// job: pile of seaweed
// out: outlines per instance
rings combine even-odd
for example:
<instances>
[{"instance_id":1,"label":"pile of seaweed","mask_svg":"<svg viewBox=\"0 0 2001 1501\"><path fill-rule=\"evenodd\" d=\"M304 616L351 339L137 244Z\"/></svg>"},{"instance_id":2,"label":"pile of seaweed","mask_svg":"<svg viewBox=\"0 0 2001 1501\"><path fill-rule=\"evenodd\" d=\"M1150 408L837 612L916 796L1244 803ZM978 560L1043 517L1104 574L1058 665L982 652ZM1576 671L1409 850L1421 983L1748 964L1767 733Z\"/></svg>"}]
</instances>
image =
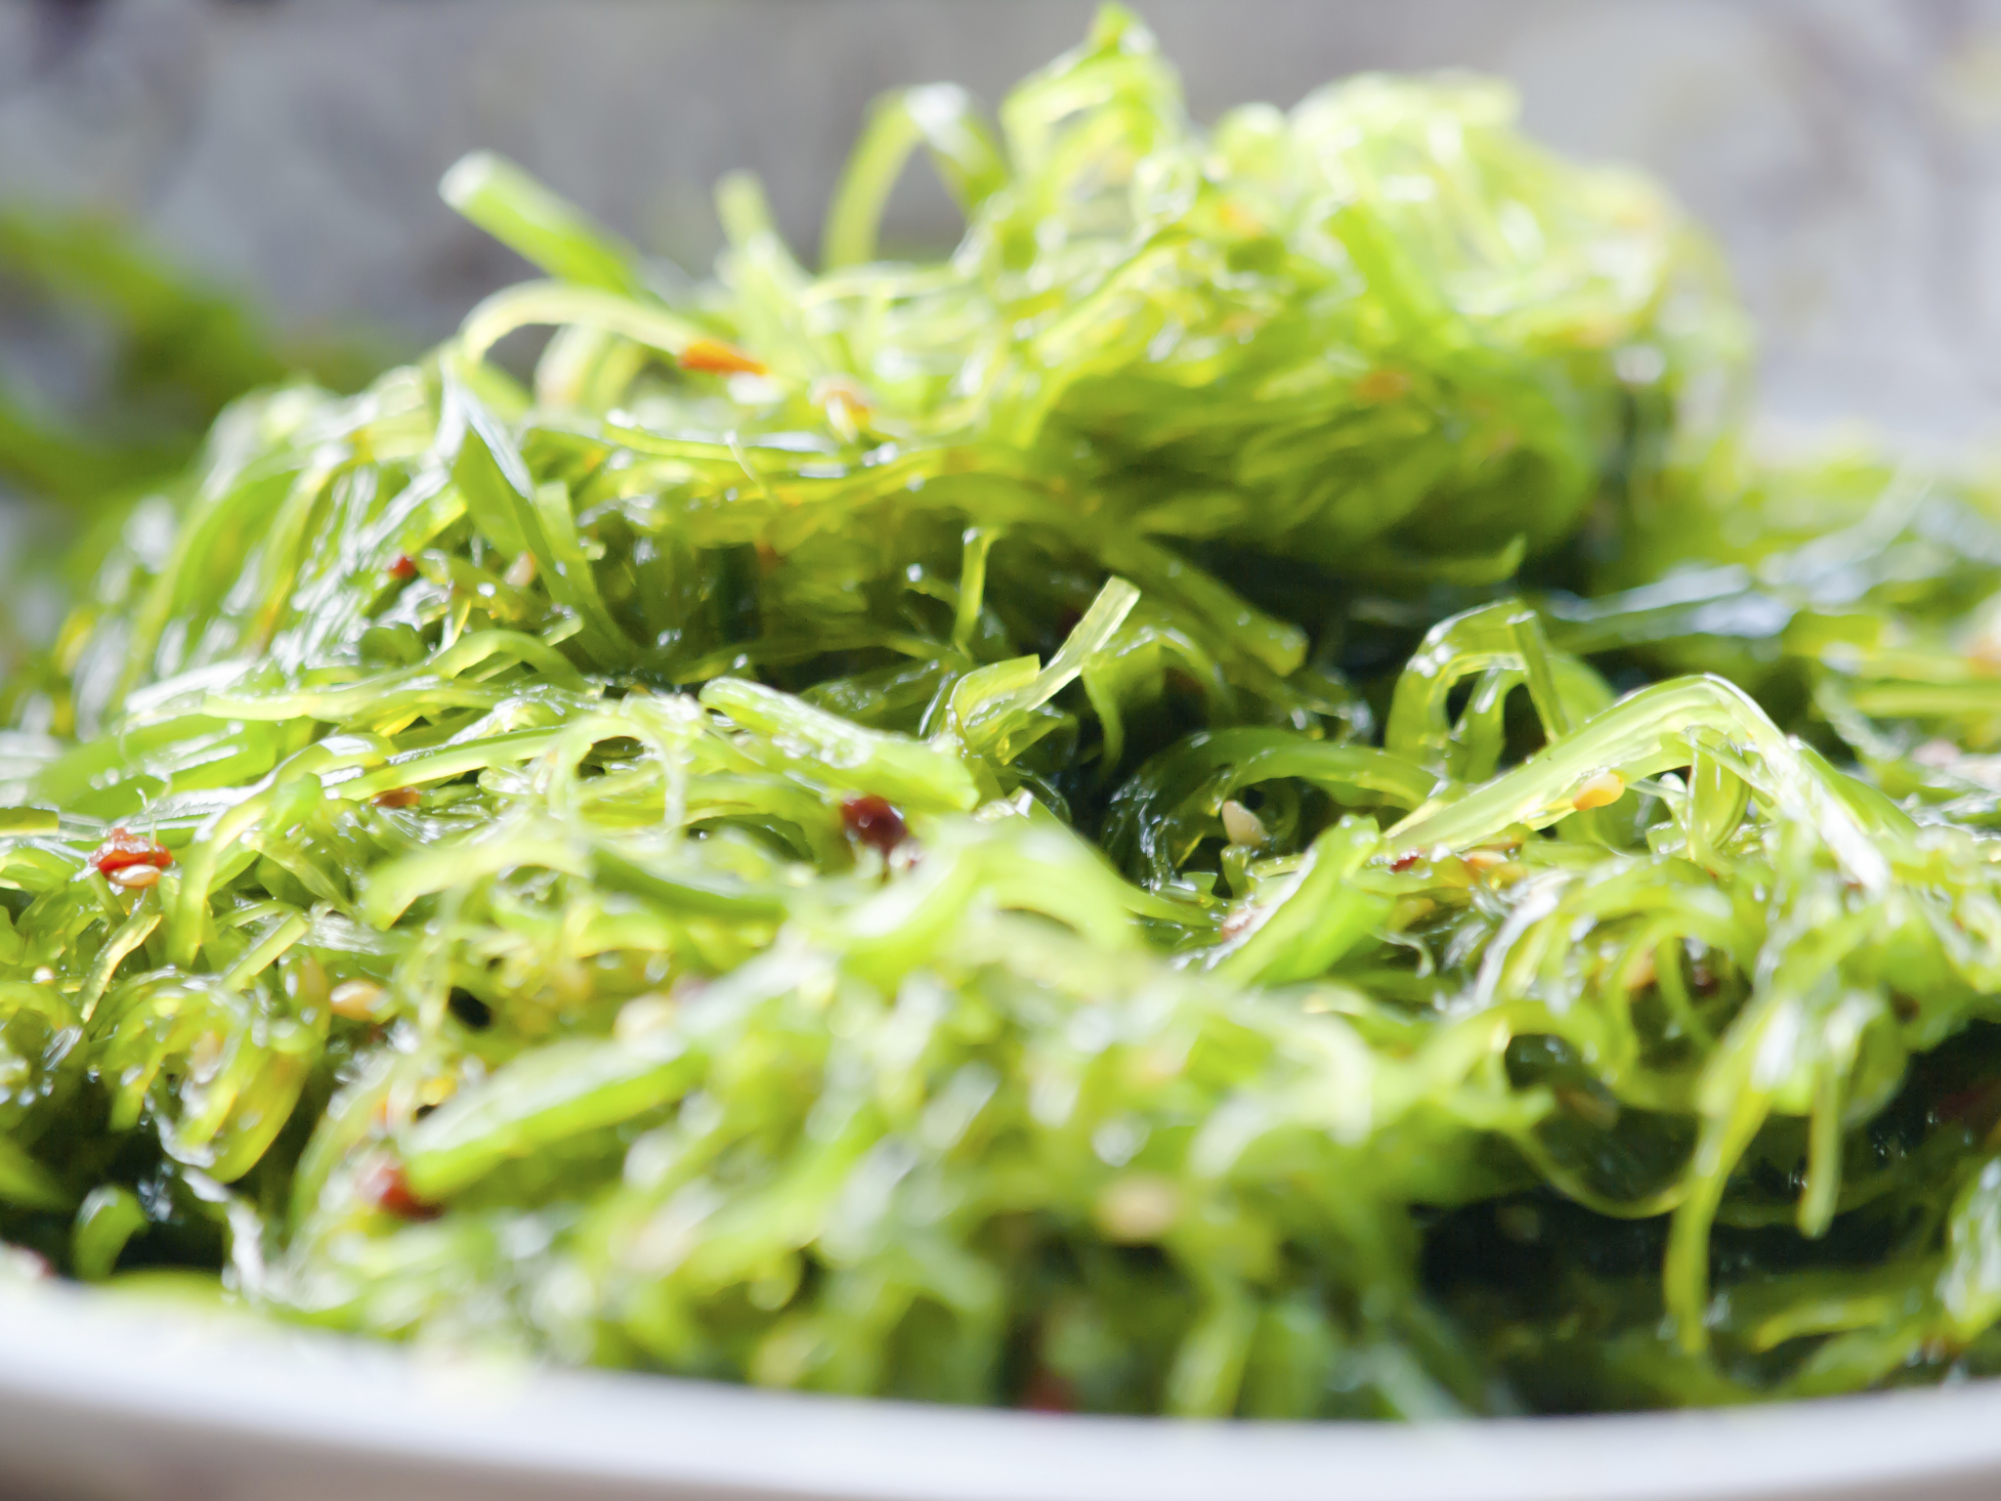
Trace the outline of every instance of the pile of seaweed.
<instances>
[{"instance_id":1,"label":"pile of seaweed","mask_svg":"<svg viewBox=\"0 0 2001 1501\"><path fill-rule=\"evenodd\" d=\"M471 157L445 179L448 200L548 274L487 300L447 345L350 397L284 384L230 405L189 468L97 530L69 625L0 695L0 1238L109 1289L204 1296L344 1330L782 1386L1094 1411L1383 1416L1724 1402L1943 1379L2001 1364L2001 494L1862 456L1780 467L1747 456L1741 315L1705 242L1644 178L1564 163L1519 137L1506 89L1477 79L1364 77L1198 130L1144 28L1112 8L1080 48L1018 86L991 126L960 90L921 87L881 102L838 189L817 274L784 245L751 178L721 185L728 247L711 282L667 276L504 161ZM965 210L964 240L931 262L877 259L874 226L907 157L922 148ZM526 326L555 328L525 381L489 356Z\"/></svg>"}]
</instances>

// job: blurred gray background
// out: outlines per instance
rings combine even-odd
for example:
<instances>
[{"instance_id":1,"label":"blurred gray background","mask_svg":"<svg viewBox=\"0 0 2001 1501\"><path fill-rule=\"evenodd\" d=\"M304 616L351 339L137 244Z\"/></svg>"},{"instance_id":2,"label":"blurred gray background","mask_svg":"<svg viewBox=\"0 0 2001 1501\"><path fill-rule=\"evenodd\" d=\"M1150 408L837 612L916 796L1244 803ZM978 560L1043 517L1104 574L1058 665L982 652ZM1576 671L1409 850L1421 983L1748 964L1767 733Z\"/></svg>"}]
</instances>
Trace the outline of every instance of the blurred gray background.
<instances>
[{"instance_id":1,"label":"blurred gray background","mask_svg":"<svg viewBox=\"0 0 2001 1501\"><path fill-rule=\"evenodd\" d=\"M721 171L748 166L765 176L796 244L810 254L829 187L870 95L889 85L953 77L987 98L1082 35L1092 6L1061 0L0 0L0 200L113 206L139 219L171 252L252 296L294 327L388 326L413 343L445 333L477 297L522 269L437 203L436 178L462 151L485 145L506 152L649 248L705 269L717 239L707 188ZM1963 448L1988 440L2001 382L2001 4L1969 0L1607 0L1212 0L1136 0L1183 70L1198 117L1250 98L1290 103L1322 81L1357 69L1475 67L1516 81L1534 134L1578 157L1633 160L1662 175L1722 240L1761 330L1768 410L1782 430L1860 417L1914 444ZM891 212L892 239L949 241L950 207L914 173Z\"/></svg>"}]
</instances>

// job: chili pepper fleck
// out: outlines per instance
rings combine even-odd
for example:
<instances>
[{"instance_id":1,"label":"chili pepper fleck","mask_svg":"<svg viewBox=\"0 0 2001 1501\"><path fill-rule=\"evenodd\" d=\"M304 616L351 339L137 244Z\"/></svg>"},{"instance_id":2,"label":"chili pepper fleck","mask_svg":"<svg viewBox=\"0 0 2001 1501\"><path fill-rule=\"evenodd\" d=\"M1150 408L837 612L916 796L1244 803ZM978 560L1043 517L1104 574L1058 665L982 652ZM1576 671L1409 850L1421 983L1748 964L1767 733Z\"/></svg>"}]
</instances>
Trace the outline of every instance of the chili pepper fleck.
<instances>
[{"instance_id":1,"label":"chili pepper fleck","mask_svg":"<svg viewBox=\"0 0 2001 1501\"><path fill-rule=\"evenodd\" d=\"M851 838L886 855L903 843L908 836L907 824L896 808L885 799L876 795L857 795L845 799L841 808L844 827Z\"/></svg>"}]
</instances>

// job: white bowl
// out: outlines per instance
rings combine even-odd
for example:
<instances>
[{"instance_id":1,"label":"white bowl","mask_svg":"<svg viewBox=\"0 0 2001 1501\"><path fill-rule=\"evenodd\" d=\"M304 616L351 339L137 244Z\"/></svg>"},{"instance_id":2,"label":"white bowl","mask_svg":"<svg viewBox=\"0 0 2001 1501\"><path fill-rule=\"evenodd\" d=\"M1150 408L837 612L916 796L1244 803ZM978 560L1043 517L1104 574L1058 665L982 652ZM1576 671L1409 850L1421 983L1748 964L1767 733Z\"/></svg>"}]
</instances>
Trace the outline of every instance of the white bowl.
<instances>
[{"instance_id":1,"label":"white bowl","mask_svg":"<svg viewBox=\"0 0 2001 1501\"><path fill-rule=\"evenodd\" d=\"M1423 1425L1198 1423L996 1412L791 1395L663 1378L442 1363L401 1349L163 1312L60 1286L0 1290L0 1498L104 1501L528 1501L655 1497L686 1501L1426 1501L1965 1501L2001 1496L2001 1383L1727 1411Z\"/></svg>"}]
</instances>

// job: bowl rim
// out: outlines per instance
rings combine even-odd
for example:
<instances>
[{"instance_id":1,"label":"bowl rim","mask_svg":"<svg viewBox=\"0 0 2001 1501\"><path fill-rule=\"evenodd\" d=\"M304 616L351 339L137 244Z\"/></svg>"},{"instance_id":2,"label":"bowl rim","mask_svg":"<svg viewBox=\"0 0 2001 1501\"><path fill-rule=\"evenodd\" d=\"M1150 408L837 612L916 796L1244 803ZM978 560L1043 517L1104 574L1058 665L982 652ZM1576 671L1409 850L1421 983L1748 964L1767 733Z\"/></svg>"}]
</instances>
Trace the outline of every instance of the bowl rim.
<instances>
[{"instance_id":1,"label":"bowl rim","mask_svg":"<svg viewBox=\"0 0 2001 1501\"><path fill-rule=\"evenodd\" d=\"M1483 1419L1416 1424L1203 1422L1012 1412L776 1392L663 1376L502 1364L168 1308L61 1285L0 1286L0 1462L62 1472L65 1444L86 1433L137 1436L141 1446L225 1455L247 1445L268 1456L339 1461L393 1474L426 1471L550 1486L553 1493L637 1492L848 1501L1189 1501L1226 1495L1312 1501L1745 1501L1755 1498L1992 1494L2001 1489L2001 1382L1721 1410L1605 1416Z\"/></svg>"}]
</instances>

